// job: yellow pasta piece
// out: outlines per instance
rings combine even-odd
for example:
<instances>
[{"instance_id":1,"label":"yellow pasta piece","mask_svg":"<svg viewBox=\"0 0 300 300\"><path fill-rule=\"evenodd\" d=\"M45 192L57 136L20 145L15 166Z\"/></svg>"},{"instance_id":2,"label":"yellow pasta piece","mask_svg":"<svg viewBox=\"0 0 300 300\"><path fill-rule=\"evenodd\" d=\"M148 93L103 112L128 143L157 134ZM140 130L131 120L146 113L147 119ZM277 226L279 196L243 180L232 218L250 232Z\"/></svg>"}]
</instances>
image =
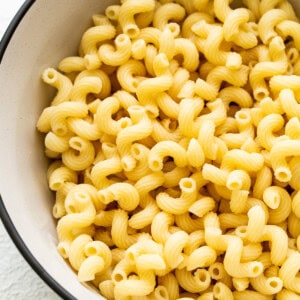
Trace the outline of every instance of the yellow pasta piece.
<instances>
[{"instance_id":1,"label":"yellow pasta piece","mask_svg":"<svg viewBox=\"0 0 300 300\"><path fill-rule=\"evenodd\" d=\"M139 33L139 29L134 19L135 15L142 13L153 11L155 7L155 1L151 0L146 0L138 1L134 0L130 0L125 2L121 5L121 7L119 13L118 19L122 28L123 32L129 36L131 38L132 38L136 37Z\"/></svg>"}]
</instances>

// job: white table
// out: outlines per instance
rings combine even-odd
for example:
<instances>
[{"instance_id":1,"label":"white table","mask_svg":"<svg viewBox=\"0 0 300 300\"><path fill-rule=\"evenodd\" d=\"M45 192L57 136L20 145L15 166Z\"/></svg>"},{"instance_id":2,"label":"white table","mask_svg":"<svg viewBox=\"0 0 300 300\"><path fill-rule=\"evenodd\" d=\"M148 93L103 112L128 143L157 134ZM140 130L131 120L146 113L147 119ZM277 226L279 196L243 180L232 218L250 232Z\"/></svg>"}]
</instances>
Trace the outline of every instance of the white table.
<instances>
[{"instance_id":1,"label":"white table","mask_svg":"<svg viewBox=\"0 0 300 300\"><path fill-rule=\"evenodd\" d=\"M21 255L9 237L1 221L0 222L0 300L37 300L41 299L50 300L57 300L62 299L45 284L31 268ZM9 23L21 5L23 4L24 0L0 0L0 40Z\"/></svg>"}]
</instances>

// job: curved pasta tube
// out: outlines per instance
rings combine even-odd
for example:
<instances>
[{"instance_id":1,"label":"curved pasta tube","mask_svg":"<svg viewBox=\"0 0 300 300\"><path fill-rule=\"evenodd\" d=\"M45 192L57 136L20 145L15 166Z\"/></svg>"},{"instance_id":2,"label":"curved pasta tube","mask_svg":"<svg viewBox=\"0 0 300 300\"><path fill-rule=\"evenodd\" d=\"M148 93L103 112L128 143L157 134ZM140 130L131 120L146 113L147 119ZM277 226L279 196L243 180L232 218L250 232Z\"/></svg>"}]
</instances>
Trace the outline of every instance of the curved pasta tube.
<instances>
[{"instance_id":1,"label":"curved pasta tube","mask_svg":"<svg viewBox=\"0 0 300 300\"><path fill-rule=\"evenodd\" d=\"M256 277L262 273L263 267L261 263L257 261L255 261L240 263L243 244L241 239L234 237L229 239L224 259L224 265L225 269L231 276L239 278L248 277L253 278L251 277Z\"/></svg>"},{"instance_id":2,"label":"curved pasta tube","mask_svg":"<svg viewBox=\"0 0 300 300\"><path fill-rule=\"evenodd\" d=\"M249 190L251 186L251 179L248 173L242 170L232 170L228 175L226 183L227 188L234 191L235 190Z\"/></svg>"},{"instance_id":3,"label":"curved pasta tube","mask_svg":"<svg viewBox=\"0 0 300 300\"><path fill-rule=\"evenodd\" d=\"M203 47L201 50L208 61L215 65L221 66L225 66L229 69L234 70L238 70L242 65L242 58L238 53L234 52L230 52L224 51L220 49L221 44L224 40L224 33L223 28L218 26L209 24L204 21L197 22L192 28L193 32L199 36L200 38L205 39Z\"/></svg>"},{"instance_id":4,"label":"curved pasta tube","mask_svg":"<svg viewBox=\"0 0 300 300\"><path fill-rule=\"evenodd\" d=\"M78 189L76 185L68 194L66 200L67 202L69 197L72 197L72 204L67 210L68 214L64 216L58 221L57 230L58 237L60 242L58 246L59 250L64 250L60 246L60 244L65 243L71 243L75 237L72 230L77 229L85 228L89 226L93 223L96 213L94 205L89 194L81 192L81 190L77 191ZM68 252L65 248L66 253L60 252L64 257L68 257Z\"/></svg>"},{"instance_id":5,"label":"curved pasta tube","mask_svg":"<svg viewBox=\"0 0 300 300\"><path fill-rule=\"evenodd\" d=\"M116 21L118 20L121 7L121 5L110 5L105 9L105 13L106 17L110 20Z\"/></svg>"},{"instance_id":6,"label":"curved pasta tube","mask_svg":"<svg viewBox=\"0 0 300 300\"><path fill-rule=\"evenodd\" d=\"M116 28L108 22L105 24L103 24L89 28L83 35L81 41L80 48L84 56L84 62L86 67L91 70L96 69L101 66L101 61L98 55L98 44L107 40L114 38L116 34Z\"/></svg>"},{"instance_id":7,"label":"curved pasta tube","mask_svg":"<svg viewBox=\"0 0 300 300\"><path fill-rule=\"evenodd\" d=\"M132 144L136 141L141 140L151 135L153 128L152 123L145 110L142 106L130 106L128 109L132 122L132 125L128 127L121 130L118 134L116 140L116 144L119 152L121 156L121 162L124 170L129 171L133 170L136 164L135 159L131 156L130 152Z\"/></svg>"},{"instance_id":8,"label":"curved pasta tube","mask_svg":"<svg viewBox=\"0 0 300 300\"><path fill-rule=\"evenodd\" d=\"M296 140L285 140L283 141L278 141L272 148L270 152L270 159L273 170L274 170L275 178L281 182L288 182L291 178L292 176L291 171L286 160L286 157L291 156L296 156L300 155L299 149L300 143Z\"/></svg>"},{"instance_id":9,"label":"curved pasta tube","mask_svg":"<svg viewBox=\"0 0 300 300\"><path fill-rule=\"evenodd\" d=\"M65 165L71 169L75 170L76 171L81 171L87 168L92 165L93 162L95 157L95 150L93 144L89 141L85 139L83 139L79 137L71 137L69 141L69 149L66 151L62 153L62 160Z\"/></svg>"},{"instance_id":10,"label":"curved pasta tube","mask_svg":"<svg viewBox=\"0 0 300 300\"><path fill-rule=\"evenodd\" d=\"M171 197L168 193L163 192L158 194L156 197L157 204L163 211L177 215L182 214L188 211L190 207L196 200L197 191L196 190L196 185L195 181L191 178L182 178L179 183L180 191L181 189L181 194L179 198L175 198Z\"/></svg>"},{"instance_id":11,"label":"curved pasta tube","mask_svg":"<svg viewBox=\"0 0 300 300\"><path fill-rule=\"evenodd\" d=\"M131 55L134 60L140 60L144 59L146 55L146 51L147 47L146 43L144 39L136 39L136 40L132 42L131 51Z\"/></svg>"},{"instance_id":12,"label":"curved pasta tube","mask_svg":"<svg viewBox=\"0 0 300 300\"><path fill-rule=\"evenodd\" d=\"M146 71L144 66L140 61L132 60L133 59L129 60L125 63L120 66L117 71L117 77L120 84L124 90L133 93L135 93L139 84L140 80L139 78L140 76L144 76L146 75Z\"/></svg>"},{"instance_id":13,"label":"curved pasta tube","mask_svg":"<svg viewBox=\"0 0 300 300\"><path fill-rule=\"evenodd\" d=\"M72 187L74 187L75 184L72 182L65 182L56 192L55 199L55 203L52 210L52 214L54 218L58 219L65 215L66 214L65 205L65 200L68 193Z\"/></svg>"},{"instance_id":14,"label":"curved pasta tube","mask_svg":"<svg viewBox=\"0 0 300 300\"><path fill-rule=\"evenodd\" d=\"M264 202L270 207L272 208L269 212L268 224L279 224L287 219L291 212L292 208L292 202L291 198L289 194L285 189L278 186L270 186L264 191L263 198Z\"/></svg>"},{"instance_id":15,"label":"curved pasta tube","mask_svg":"<svg viewBox=\"0 0 300 300\"><path fill-rule=\"evenodd\" d=\"M278 139L280 139L280 141L282 137L279 138L275 136L274 132L278 131L282 129L284 125L284 120L282 116L278 114L271 114L266 116L262 119L258 125L257 130L257 137L259 142L263 147L269 151L270 151Z\"/></svg>"},{"instance_id":16,"label":"curved pasta tube","mask_svg":"<svg viewBox=\"0 0 300 300\"><path fill-rule=\"evenodd\" d=\"M114 295L116 299L119 299L130 296L145 296L149 294L154 290L155 286L155 276L153 272L149 271L144 271L139 274L138 278L130 279L123 280L115 284Z\"/></svg>"},{"instance_id":17,"label":"curved pasta tube","mask_svg":"<svg viewBox=\"0 0 300 300\"><path fill-rule=\"evenodd\" d=\"M248 108L252 107L253 103L253 100L249 92L242 88L237 87L233 86L229 86L231 87L226 87L221 90L218 95L218 98L222 99L222 100L228 111L229 107L229 103L233 102L237 104L242 108Z\"/></svg>"},{"instance_id":18,"label":"curved pasta tube","mask_svg":"<svg viewBox=\"0 0 300 300\"><path fill-rule=\"evenodd\" d=\"M128 234L128 213L123 210L119 209L115 211L112 223L111 232L112 239L114 243L117 247L122 249L126 249L132 245L137 242L138 236L136 235L137 234L133 235Z\"/></svg>"},{"instance_id":19,"label":"curved pasta tube","mask_svg":"<svg viewBox=\"0 0 300 300\"><path fill-rule=\"evenodd\" d=\"M102 81L97 77L91 76L87 76L81 78L77 80L75 80L74 85L71 91L70 97L71 101L76 101L86 103L88 94L92 93L95 94L99 94L102 88Z\"/></svg>"},{"instance_id":20,"label":"curved pasta tube","mask_svg":"<svg viewBox=\"0 0 300 300\"><path fill-rule=\"evenodd\" d=\"M189 80L190 76L190 72L186 70L187 69L181 67L175 66L176 68L172 74L173 74L173 83L171 87L169 88L168 93L174 100L174 101L179 102L180 97L181 98L189 98L187 97L182 97L181 93L185 93L190 95L190 99L194 97L194 94L193 90L184 92L186 91L183 90L186 89L186 85L194 85L194 81ZM173 60L174 65L178 64L177 60Z\"/></svg>"},{"instance_id":21,"label":"curved pasta tube","mask_svg":"<svg viewBox=\"0 0 300 300\"><path fill-rule=\"evenodd\" d=\"M175 142L169 141L163 141L156 144L156 145L151 148L148 159L148 164L150 169L154 171L161 171L163 168L163 161L165 157L169 156L173 157L175 164L179 167L184 167L186 166L188 162L186 150L181 146Z\"/></svg>"},{"instance_id":22,"label":"curved pasta tube","mask_svg":"<svg viewBox=\"0 0 300 300\"><path fill-rule=\"evenodd\" d=\"M299 218L300 216L300 193L299 191L294 194L296 195L293 195L292 202L292 210L295 215Z\"/></svg>"},{"instance_id":23,"label":"curved pasta tube","mask_svg":"<svg viewBox=\"0 0 300 300\"><path fill-rule=\"evenodd\" d=\"M255 243L259 241L262 235L261 230L266 225L267 221L265 213L261 206L257 205L256 205L249 209L248 214L248 219L249 217L246 234L246 238L251 242Z\"/></svg>"},{"instance_id":24,"label":"curved pasta tube","mask_svg":"<svg viewBox=\"0 0 300 300\"><path fill-rule=\"evenodd\" d=\"M143 106L155 115L157 115L157 105L155 101L156 95L169 89L173 83L173 79L169 71L169 62L165 54L161 53L154 58L153 67L156 77L147 79L142 81L137 88L136 92L138 100Z\"/></svg>"},{"instance_id":25,"label":"curved pasta tube","mask_svg":"<svg viewBox=\"0 0 300 300\"><path fill-rule=\"evenodd\" d=\"M294 292L299 293L300 293L299 282L299 280L296 275L299 271L300 267L299 263L300 261L300 256L299 252L293 251L292 252L283 263L279 271L279 275L280 277L283 281L283 286L288 289Z\"/></svg>"},{"instance_id":26,"label":"curved pasta tube","mask_svg":"<svg viewBox=\"0 0 300 300\"><path fill-rule=\"evenodd\" d=\"M300 110L300 106L296 99L295 100L295 95L292 89L284 89L280 91L279 96L279 100L283 110L289 118L291 118L299 116Z\"/></svg>"},{"instance_id":27,"label":"curved pasta tube","mask_svg":"<svg viewBox=\"0 0 300 300\"><path fill-rule=\"evenodd\" d=\"M200 10L197 12L195 12L187 16L183 22L182 25L181 33L183 38L193 40L195 37L195 35L192 30L192 26L198 22L202 20L203 20L210 24L214 22L212 16L205 12L200 12Z\"/></svg>"},{"instance_id":28,"label":"curved pasta tube","mask_svg":"<svg viewBox=\"0 0 300 300\"><path fill-rule=\"evenodd\" d=\"M73 132L78 136L83 139L94 141L99 140L102 135L102 133L95 121L92 122L84 120L80 118L68 118L67 122L68 126L72 132Z\"/></svg>"},{"instance_id":29,"label":"curved pasta tube","mask_svg":"<svg viewBox=\"0 0 300 300\"><path fill-rule=\"evenodd\" d=\"M121 129L120 122L116 121L112 118L112 115L116 113L120 108L120 103L118 99L116 97L112 96L107 98L100 102L97 111L95 115L95 121L101 132L103 132L110 135L114 135L116 136Z\"/></svg>"},{"instance_id":30,"label":"curved pasta tube","mask_svg":"<svg viewBox=\"0 0 300 300\"><path fill-rule=\"evenodd\" d=\"M180 102L179 106L178 121L178 126L181 133L185 136L193 138L197 138L199 134L200 125L202 125L198 122L194 120L200 113L204 107L204 102L202 99L198 98L193 98L191 99L184 99Z\"/></svg>"},{"instance_id":31,"label":"curved pasta tube","mask_svg":"<svg viewBox=\"0 0 300 300\"><path fill-rule=\"evenodd\" d=\"M177 124L177 121L174 121L169 119L165 119L160 122L156 121L158 120L153 120L152 122L153 126L153 130L151 136L155 142L169 141L178 142L182 139L182 135L179 131L178 127L174 129L174 128Z\"/></svg>"},{"instance_id":32,"label":"curved pasta tube","mask_svg":"<svg viewBox=\"0 0 300 300\"><path fill-rule=\"evenodd\" d=\"M82 57L76 56L71 56L63 59L59 62L58 67L59 70L65 73L80 72L84 70L85 68L84 60Z\"/></svg>"},{"instance_id":33,"label":"curved pasta tube","mask_svg":"<svg viewBox=\"0 0 300 300\"><path fill-rule=\"evenodd\" d=\"M262 274L255 278L251 278L250 281L251 284L256 291L265 295L276 295L281 291L283 287L283 283L281 278L276 276L270 277L266 277Z\"/></svg>"},{"instance_id":34,"label":"curved pasta tube","mask_svg":"<svg viewBox=\"0 0 300 300\"><path fill-rule=\"evenodd\" d=\"M130 38L134 38L138 36L140 30L136 23L134 18L137 14L154 11L155 5L155 1L153 0L144 0L140 1L134 0L128 0L122 4L120 9L119 14L118 20L124 33L128 35Z\"/></svg>"},{"instance_id":35,"label":"curved pasta tube","mask_svg":"<svg viewBox=\"0 0 300 300\"><path fill-rule=\"evenodd\" d=\"M277 299L280 300L286 300L284 299L291 300L297 300L298 294L290 290L283 288L277 295Z\"/></svg>"},{"instance_id":36,"label":"curved pasta tube","mask_svg":"<svg viewBox=\"0 0 300 300\"><path fill-rule=\"evenodd\" d=\"M171 214L161 211L155 216L151 225L151 234L153 238L153 240L157 242L158 243L162 243L164 244L169 237L170 236L169 227L174 224L174 216Z\"/></svg>"},{"instance_id":37,"label":"curved pasta tube","mask_svg":"<svg viewBox=\"0 0 300 300\"><path fill-rule=\"evenodd\" d=\"M297 117L293 117L286 123L285 130L285 135L289 137L291 139L299 139L300 135L300 122L298 118Z\"/></svg>"},{"instance_id":38,"label":"curved pasta tube","mask_svg":"<svg viewBox=\"0 0 300 300\"><path fill-rule=\"evenodd\" d=\"M59 104L70 100L70 96L73 85L71 80L66 76L60 73L54 69L52 68L48 68L43 72L42 76L42 80L46 83L54 87L58 90L56 95L53 99L50 106L54 106Z\"/></svg>"},{"instance_id":39,"label":"curved pasta tube","mask_svg":"<svg viewBox=\"0 0 300 300\"><path fill-rule=\"evenodd\" d=\"M164 53L169 61L171 61L173 58L175 54L175 41L174 36L167 26L162 32L160 35L159 42L159 53Z\"/></svg>"},{"instance_id":40,"label":"curved pasta tube","mask_svg":"<svg viewBox=\"0 0 300 300\"><path fill-rule=\"evenodd\" d=\"M188 237L189 238L187 233L183 231L177 231L169 236L164 246L164 259L165 259L168 266L173 269L177 268L183 261L184 260L184 256L182 255L182 251L188 241Z\"/></svg>"},{"instance_id":41,"label":"curved pasta tube","mask_svg":"<svg viewBox=\"0 0 300 300\"><path fill-rule=\"evenodd\" d=\"M216 299L225 300L225 299L232 300L234 299L233 294L230 288L225 284L221 282L219 282L215 284L213 288L213 295Z\"/></svg>"},{"instance_id":42,"label":"curved pasta tube","mask_svg":"<svg viewBox=\"0 0 300 300\"><path fill-rule=\"evenodd\" d=\"M241 263L241 259L243 246L243 243L241 239L235 236L226 235L222 235L219 225L219 221L217 215L213 213L210 213L206 215L204 222L205 232L205 238L207 245L217 250L226 251L224 258L224 265L226 272L230 275L234 277L240 278L247 277L255 277L262 273L263 269L263 266L260 262L256 261Z\"/></svg>"},{"instance_id":43,"label":"curved pasta tube","mask_svg":"<svg viewBox=\"0 0 300 300\"><path fill-rule=\"evenodd\" d=\"M175 271L175 275L178 282L181 287L185 290L192 293L199 293L206 290L209 286L211 282L211 278L207 270L205 269L197 269L194 273L190 272L185 268L181 269L176 269Z\"/></svg>"},{"instance_id":44,"label":"curved pasta tube","mask_svg":"<svg viewBox=\"0 0 300 300\"><path fill-rule=\"evenodd\" d=\"M300 50L300 41L299 37L297 33L298 33L300 29L300 25L298 22L289 20L286 20L280 23L276 26L276 30L281 37L285 39L290 36L293 40L297 49Z\"/></svg>"},{"instance_id":45,"label":"curved pasta tube","mask_svg":"<svg viewBox=\"0 0 300 300\"><path fill-rule=\"evenodd\" d=\"M50 167L49 166L47 178L48 177L49 188L52 190L57 191L61 188L64 187L65 184L69 182L72 183L77 183L77 173L74 171L63 165L57 167L53 170L50 170L51 166Z\"/></svg>"},{"instance_id":46,"label":"curved pasta tube","mask_svg":"<svg viewBox=\"0 0 300 300\"><path fill-rule=\"evenodd\" d=\"M265 62L261 62L255 65L250 72L250 83L254 91L254 96L258 101L262 100L267 97L269 93L266 82L265 83L265 78L283 74L287 71L288 63L285 52L285 46L282 39L279 37L274 37L271 41L269 46L270 50L271 61Z\"/></svg>"},{"instance_id":47,"label":"curved pasta tube","mask_svg":"<svg viewBox=\"0 0 300 300\"><path fill-rule=\"evenodd\" d=\"M173 100L171 96L169 96L169 94L165 92L163 92L159 94L156 100L158 106L164 113L167 116L174 119L178 119L179 111L180 111L179 106L179 104Z\"/></svg>"},{"instance_id":48,"label":"curved pasta tube","mask_svg":"<svg viewBox=\"0 0 300 300\"><path fill-rule=\"evenodd\" d=\"M98 197L100 197L100 201L105 204L109 204L113 201L117 201L120 207L125 210L127 211L131 211L135 209L138 205L140 201L139 193L138 192L136 188L131 184L123 182L119 182L121 183L115 183L111 185L105 189L100 190L98 193Z\"/></svg>"},{"instance_id":49,"label":"curved pasta tube","mask_svg":"<svg viewBox=\"0 0 300 300\"><path fill-rule=\"evenodd\" d=\"M138 143L136 143L132 145L131 150L131 154L133 158L137 160L136 166L133 170L128 172L124 172L129 180L136 181L143 177L148 175L152 173L152 171L148 166L148 158L150 150L150 149L143 145Z\"/></svg>"},{"instance_id":50,"label":"curved pasta tube","mask_svg":"<svg viewBox=\"0 0 300 300\"><path fill-rule=\"evenodd\" d=\"M183 67L189 71L191 72L196 71L200 63L198 51L196 47L193 42L192 43L189 39L181 38L176 38L174 42L174 48L175 46L174 53L175 51L174 56L179 55L179 54L183 56Z\"/></svg>"},{"instance_id":51,"label":"curved pasta tube","mask_svg":"<svg viewBox=\"0 0 300 300\"><path fill-rule=\"evenodd\" d=\"M289 89L295 92L299 92L299 90L300 76L296 75L276 75L271 78L269 82L270 89L275 93L277 93L285 89Z\"/></svg>"},{"instance_id":52,"label":"curved pasta tube","mask_svg":"<svg viewBox=\"0 0 300 300\"><path fill-rule=\"evenodd\" d=\"M91 237L92 236L90 236L86 234L81 234L73 240L70 246L69 253L69 258L68 258L71 265L74 269L78 271L81 265L86 258L86 256L84 252L84 247L89 243L93 241Z\"/></svg>"},{"instance_id":53,"label":"curved pasta tube","mask_svg":"<svg viewBox=\"0 0 300 300\"><path fill-rule=\"evenodd\" d=\"M187 261L187 271L190 271L195 269L208 267L216 261L217 255L216 251L212 248L208 246L201 246L190 254Z\"/></svg>"},{"instance_id":54,"label":"curved pasta tube","mask_svg":"<svg viewBox=\"0 0 300 300\"><path fill-rule=\"evenodd\" d=\"M184 8L180 5L175 3L167 3L163 5L156 9L153 20L153 26L163 31L168 23L171 21L179 22L182 21L185 16L186 13Z\"/></svg>"},{"instance_id":55,"label":"curved pasta tube","mask_svg":"<svg viewBox=\"0 0 300 300\"><path fill-rule=\"evenodd\" d=\"M146 237L141 237L138 241L138 242L131 246L126 250L125 258L126 258L133 263L142 255L147 254L156 254L162 256L163 254L163 247L161 244L157 243L150 238Z\"/></svg>"},{"instance_id":56,"label":"curved pasta tube","mask_svg":"<svg viewBox=\"0 0 300 300\"><path fill-rule=\"evenodd\" d=\"M232 70L226 67L222 66L218 66L213 69L208 75L206 81L200 78L196 81L195 89L195 93L206 100L212 101L216 99L223 81L227 82L237 87L241 87L245 85L247 81L249 68L243 65L237 70Z\"/></svg>"},{"instance_id":57,"label":"curved pasta tube","mask_svg":"<svg viewBox=\"0 0 300 300\"><path fill-rule=\"evenodd\" d=\"M236 149L240 148L242 150L246 150L247 144L250 144L249 147L260 150L260 149L254 140L255 134L254 128L250 122L248 125L244 126L238 126L239 128L238 127L239 132L235 133L225 133L220 136L220 138L225 144L228 149ZM239 111L240 114L243 114L243 118L247 115L242 112L243 111ZM247 151L250 152L259 152L257 151ZM252 144L251 146L251 142L252 140ZM250 120L250 115L249 118ZM241 124L236 124L239 125Z\"/></svg>"},{"instance_id":58,"label":"curved pasta tube","mask_svg":"<svg viewBox=\"0 0 300 300\"><path fill-rule=\"evenodd\" d=\"M229 5L230 1L228 0L224 1L220 0L216 0L215 2L214 0L214 10L217 18L224 23L226 19L232 11Z\"/></svg>"},{"instance_id":59,"label":"curved pasta tube","mask_svg":"<svg viewBox=\"0 0 300 300\"><path fill-rule=\"evenodd\" d=\"M260 242L265 241L271 241L271 248L270 252L271 256L271 261L274 265L279 266L283 264L286 259L288 252L288 238L287 234L283 229L278 226L274 225L266 225L263 230L261 238L260 237Z\"/></svg>"},{"instance_id":60,"label":"curved pasta tube","mask_svg":"<svg viewBox=\"0 0 300 300\"><path fill-rule=\"evenodd\" d=\"M128 223L131 228L137 229L141 229L146 227L147 226L152 224L154 218L160 211L159 207L157 206L156 201L152 198L149 197L147 201L143 206L144 206L142 210L132 215Z\"/></svg>"},{"instance_id":61,"label":"curved pasta tube","mask_svg":"<svg viewBox=\"0 0 300 300\"><path fill-rule=\"evenodd\" d=\"M244 8L239 8L232 10L225 20L223 25L224 37L225 40L235 42L236 44L244 49L250 49L256 46L258 42L255 32L251 31L249 27L249 23L248 22L251 16L250 11Z\"/></svg>"},{"instance_id":62,"label":"curved pasta tube","mask_svg":"<svg viewBox=\"0 0 300 300\"><path fill-rule=\"evenodd\" d=\"M197 200L190 206L189 211L191 213L201 218L202 217L207 213L211 211L215 208L215 200L211 197L202 197L198 200Z\"/></svg>"},{"instance_id":63,"label":"curved pasta tube","mask_svg":"<svg viewBox=\"0 0 300 300\"><path fill-rule=\"evenodd\" d=\"M50 130L51 132L51 120L52 114L56 107L54 106L50 106L43 109L43 110L37 121L36 127L38 131L45 133L48 133Z\"/></svg>"},{"instance_id":64,"label":"curved pasta tube","mask_svg":"<svg viewBox=\"0 0 300 300\"><path fill-rule=\"evenodd\" d=\"M215 125L213 121L211 120L205 120L201 125L199 129L198 138L197 140L202 148L204 154L206 159L207 158L213 160L215 160L217 156L218 146L215 141Z\"/></svg>"},{"instance_id":65,"label":"curved pasta tube","mask_svg":"<svg viewBox=\"0 0 300 300\"><path fill-rule=\"evenodd\" d=\"M78 277L80 282L94 280L96 274L103 273L111 265L112 259L112 255L109 247L104 243L100 241L89 241L85 246L83 250L87 258L83 261L79 268Z\"/></svg>"},{"instance_id":66,"label":"curved pasta tube","mask_svg":"<svg viewBox=\"0 0 300 300\"><path fill-rule=\"evenodd\" d=\"M269 11L278 7L278 5L283 1L281 0L262 0L259 5L259 10L261 15L263 15L268 11Z\"/></svg>"},{"instance_id":67,"label":"curved pasta tube","mask_svg":"<svg viewBox=\"0 0 300 300\"><path fill-rule=\"evenodd\" d=\"M96 256L90 256L85 259L81 265L78 271L78 279L80 282L84 282L94 280L96 274L102 272L104 269L104 262L103 258L95 255Z\"/></svg>"},{"instance_id":68,"label":"curved pasta tube","mask_svg":"<svg viewBox=\"0 0 300 300\"><path fill-rule=\"evenodd\" d=\"M114 156L105 160L97 162L92 168L91 173L91 179L96 188L100 189L108 187L113 181L112 180L107 178L110 175L118 173L122 171L122 167L121 160L118 156Z\"/></svg>"},{"instance_id":69,"label":"curved pasta tube","mask_svg":"<svg viewBox=\"0 0 300 300\"><path fill-rule=\"evenodd\" d=\"M44 142L46 148L52 151L59 153L61 153L68 150L69 148L69 141L72 136L73 135L59 136L58 136L54 133L50 131L46 134Z\"/></svg>"},{"instance_id":70,"label":"curved pasta tube","mask_svg":"<svg viewBox=\"0 0 300 300\"><path fill-rule=\"evenodd\" d=\"M136 39L137 42L137 40L141 40L145 41L146 45L152 44L157 49L159 49L160 45L160 37L162 32L158 28L152 27L147 27L142 29L141 29L139 34Z\"/></svg>"},{"instance_id":71,"label":"curved pasta tube","mask_svg":"<svg viewBox=\"0 0 300 300\"><path fill-rule=\"evenodd\" d=\"M120 90L115 93L114 92L114 96L118 99L120 103L123 108L128 109L128 107L132 106L133 105L138 105L138 102L136 98L131 94L130 93L123 90Z\"/></svg>"},{"instance_id":72,"label":"curved pasta tube","mask_svg":"<svg viewBox=\"0 0 300 300\"><path fill-rule=\"evenodd\" d=\"M169 298L170 299L177 299L179 296L179 286L175 276L171 273L169 273L165 275L158 278L158 283L166 288Z\"/></svg>"},{"instance_id":73,"label":"curved pasta tube","mask_svg":"<svg viewBox=\"0 0 300 300\"><path fill-rule=\"evenodd\" d=\"M135 185L134 185L142 201L142 197L143 198L152 191L153 191L159 187L162 186L165 180L164 173L162 172L152 172L152 173L141 178L137 181L136 181Z\"/></svg>"},{"instance_id":74,"label":"curved pasta tube","mask_svg":"<svg viewBox=\"0 0 300 300\"><path fill-rule=\"evenodd\" d=\"M68 132L67 119L70 117L75 117L82 118L88 115L88 108L86 104L78 102L62 102L53 109L51 116L50 122L52 131L59 136L65 136Z\"/></svg>"},{"instance_id":75,"label":"curved pasta tube","mask_svg":"<svg viewBox=\"0 0 300 300\"><path fill-rule=\"evenodd\" d=\"M229 151L225 154L221 165L221 169L226 169L231 170L235 168L241 169L248 172L256 172L263 168L264 163L264 159L262 155L257 153L248 153L242 150L236 149L234 149Z\"/></svg>"},{"instance_id":76,"label":"curved pasta tube","mask_svg":"<svg viewBox=\"0 0 300 300\"><path fill-rule=\"evenodd\" d=\"M106 64L112 66L119 66L125 64L129 59L131 55L131 42L129 36L125 34L121 34L116 37L114 41L116 49L110 44L104 44L99 47L98 54L100 58L101 61Z\"/></svg>"},{"instance_id":77,"label":"curved pasta tube","mask_svg":"<svg viewBox=\"0 0 300 300\"><path fill-rule=\"evenodd\" d=\"M230 171L224 170L223 170L211 164L206 163L203 165L202 172L203 178L210 181L215 184L222 186L225 186L226 184L229 172Z\"/></svg>"},{"instance_id":78,"label":"curved pasta tube","mask_svg":"<svg viewBox=\"0 0 300 300\"><path fill-rule=\"evenodd\" d=\"M111 94L111 82L109 77L107 73L105 72L108 72L100 69L96 69L98 70L85 70L79 73L76 78L75 80L75 84L77 81L81 81L81 79L88 77L96 77L100 79L101 83L101 88L100 92L96 95L99 99L103 99L107 97Z\"/></svg>"},{"instance_id":79,"label":"curved pasta tube","mask_svg":"<svg viewBox=\"0 0 300 300\"><path fill-rule=\"evenodd\" d=\"M186 212L186 213L178 215L175 215L175 222L177 226L186 232L190 234L193 233L193 232L203 228L203 220L200 218L192 218L190 214L191 213ZM187 253L186 249L185 248L185 253ZM191 247L190 243L189 246L190 247Z\"/></svg>"},{"instance_id":80,"label":"curved pasta tube","mask_svg":"<svg viewBox=\"0 0 300 300\"><path fill-rule=\"evenodd\" d=\"M94 224L98 226L107 227L111 227L114 215L115 210L111 210L107 211L105 210L101 210L103 211L98 212L96 216L95 217Z\"/></svg>"},{"instance_id":81,"label":"curved pasta tube","mask_svg":"<svg viewBox=\"0 0 300 300\"><path fill-rule=\"evenodd\" d=\"M226 114L227 116L226 109L226 108L222 100L218 98L214 101L210 102L206 104L206 108L207 108L212 112L203 115L199 117L199 122L208 121L210 120L214 122L215 126L219 126L223 124L226 120Z\"/></svg>"},{"instance_id":82,"label":"curved pasta tube","mask_svg":"<svg viewBox=\"0 0 300 300\"><path fill-rule=\"evenodd\" d=\"M205 160L205 158L203 150L199 142L194 138L192 138L189 143L187 151L188 161L190 165L197 168L202 166L204 164Z\"/></svg>"},{"instance_id":83,"label":"curved pasta tube","mask_svg":"<svg viewBox=\"0 0 300 300\"><path fill-rule=\"evenodd\" d=\"M275 27L280 23L288 18L286 12L280 9L272 9L263 14L258 23L258 30L259 36L263 42L264 44L268 44L271 40L273 38L277 36L277 34L275 30Z\"/></svg>"}]
</instances>

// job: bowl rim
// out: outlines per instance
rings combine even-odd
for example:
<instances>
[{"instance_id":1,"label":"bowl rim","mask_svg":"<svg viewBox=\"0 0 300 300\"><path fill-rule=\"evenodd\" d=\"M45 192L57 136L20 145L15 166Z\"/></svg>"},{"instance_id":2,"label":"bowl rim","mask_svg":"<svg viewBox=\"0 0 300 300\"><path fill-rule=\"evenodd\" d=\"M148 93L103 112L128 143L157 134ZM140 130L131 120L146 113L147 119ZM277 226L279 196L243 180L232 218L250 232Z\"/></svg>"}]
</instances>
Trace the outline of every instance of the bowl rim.
<instances>
[{"instance_id":1,"label":"bowl rim","mask_svg":"<svg viewBox=\"0 0 300 300\"><path fill-rule=\"evenodd\" d=\"M60 284L49 274L34 256L28 248L14 225L5 206L4 201L0 193L0 218L4 226L10 237L19 251L31 267L46 284L61 297L68 300L76 300L76 298L72 295ZM13 35L23 18L27 14L31 7L37 0L25 0L22 6L17 12L6 30L0 42L0 66L5 53L8 46Z\"/></svg>"}]
</instances>

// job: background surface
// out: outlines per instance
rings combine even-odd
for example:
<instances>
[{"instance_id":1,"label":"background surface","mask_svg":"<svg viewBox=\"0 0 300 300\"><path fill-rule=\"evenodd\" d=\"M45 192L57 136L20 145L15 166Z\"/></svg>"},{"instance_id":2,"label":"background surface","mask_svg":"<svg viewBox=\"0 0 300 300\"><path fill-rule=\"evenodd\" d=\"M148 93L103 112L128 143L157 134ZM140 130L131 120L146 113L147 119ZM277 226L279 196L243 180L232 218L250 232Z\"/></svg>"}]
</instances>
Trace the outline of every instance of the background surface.
<instances>
[{"instance_id":1,"label":"background surface","mask_svg":"<svg viewBox=\"0 0 300 300\"><path fill-rule=\"evenodd\" d=\"M9 237L1 221L0 222L0 300L38 300L42 299L49 300L57 300L61 299L45 284L31 268L21 255ZM24 2L24 0L12 0L6 1L0 0L0 41L11 20Z\"/></svg>"}]
</instances>

